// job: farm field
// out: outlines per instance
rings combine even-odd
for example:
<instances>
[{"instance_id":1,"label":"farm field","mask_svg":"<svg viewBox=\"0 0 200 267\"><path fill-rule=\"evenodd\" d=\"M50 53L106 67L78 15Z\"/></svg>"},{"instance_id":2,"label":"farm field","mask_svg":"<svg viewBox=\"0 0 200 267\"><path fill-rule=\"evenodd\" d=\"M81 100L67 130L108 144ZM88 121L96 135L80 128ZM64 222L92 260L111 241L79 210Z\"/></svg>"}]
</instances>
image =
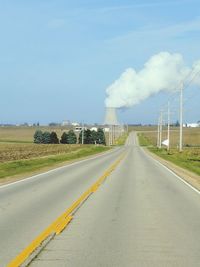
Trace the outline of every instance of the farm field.
<instances>
[{"instance_id":1,"label":"farm field","mask_svg":"<svg viewBox=\"0 0 200 267\"><path fill-rule=\"evenodd\" d=\"M57 134L59 139L64 131L67 131L71 128L67 127L47 127L49 126L43 127L44 126L36 127L22 127L12 126L10 127L0 127L0 142L12 142L21 143L25 142L32 143L33 141L33 136L36 130L39 129L42 131L50 131L48 132L55 131Z\"/></svg>"},{"instance_id":2,"label":"farm field","mask_svg":"<svg viewBox=\"0 0 200 267\"><path fill-rule=\"evenodd\" d=\"M56 155L60 154L69 153L79 150L83 147L82 146L78 144L77 145L57 144L36 144L16 143L0 143L0 163L5 162L24 159L28 159L42 157L52 155ZM87 145L89 146L84 146L85 148L91 146Z\"/></svg>"},{"instance_id":3,"label":"farm field","mask_svg":"<svg viewBox=\"0 0 200 267\"><path fill-rule=\"evenodd\" d=\"M183 128L183 146L188 147L200 147L200 128ZM151 130L141 131L143 135L148 141L149 144L156 146L157 142L157 129L154 128L154 130ZM171 148L176 148L179 144L179 128L177 127L172 127L170 131L170 142ZM167 129L168 128L164 127L162 135L162 140L168 139L167 138Z\"/></svg>"},{"instance_id":4,"label":"farm field","mask_svg":"<svg viewBox=\"0 0 200 267\"><path fill-rule=\"evenodd\" d=\"M188 170L200 176L200 128L184 128L183 133L183 138L184 148L182 152L179 152L177 148L179 143L179 130L175 128L170 132L171 140L171 144L170 151L167 151L165 147L159 150L156 146L157 140L157 132L142 132L138 133L140 145L147 147L150 151L162 158ZM167 133L166 129L163 133L163 139L161 140L167 139Z\"/></svg>"},{"instance_id":5,"label":"farm field","mask_svg":"<svg viewBox=\"0 0 200 267\"><path fill-rule=\"evenodd\" d=\"M73 161L88 156L106 151L111 148L105 146L85 145L76 144L72 145L64 144L33 144L33 136L35 132L38 127L0 127L0 178L13 177L23 175L31 175L42 171L47 170L73 160ZM54 131L57 133L59 140L64 130L67 131L70 129L66 127L39 127L40 130L49 132Z\"/></svg>"},{"instance_id":6,"label":"farm field","mask_svg":"<svg viewBox=\"0 0 200 267\"><path fill-rule=\"evenodd\" d=\"M109 150L110 148L105 146L85 145L80 146L76 145L70 147L67 145L60 145L60 148L48 149L48 145L35 145L36 150L39 152L36 158L34 153L19 153L19 149L16 147L13 151L12 149L7 151L9 160L5 161L4 158L0 164L0 178L13 177L21 175L30 175L51 169L60 165L58 164L65 164L70 161L72 161L89 156ZM12 160L14 157L18 157L18 159ZM49 154L45 156L40 155L45 154L49 153ZM26 144L23 148L23 150L26 149Z\"/></svg>"}]
</instances>

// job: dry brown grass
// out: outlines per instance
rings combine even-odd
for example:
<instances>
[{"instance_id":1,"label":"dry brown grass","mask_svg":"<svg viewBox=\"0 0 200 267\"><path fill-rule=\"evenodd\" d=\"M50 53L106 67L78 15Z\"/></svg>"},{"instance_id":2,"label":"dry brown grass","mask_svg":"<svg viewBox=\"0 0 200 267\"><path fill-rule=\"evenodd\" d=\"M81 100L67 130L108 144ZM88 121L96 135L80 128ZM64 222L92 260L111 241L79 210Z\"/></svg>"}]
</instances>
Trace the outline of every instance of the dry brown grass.
<instances>
[{"instance_id":1,"label":"dry brown grass","mask_svg":"<svg viewBox=\"0 0 200 267\"><path fill-rule=\"evenodd\" d=\"M82 145L67 145L59 144L57 145L53 144L54 145L48 144L26 144L20 143L22 144L12 143L0 143L0 162L6 162L16 160L28 159L42 157L51 155L55 155L67 153L76 151L80 149Z\"/></svg>"},{"instance_id":2,"label":"dry brown grass","mask_svg":"<svg viewBox=\"0 0 200 267\"><path fill-rule=\"evenodd\" d=\"M56 132L59 138L60 138L63 132L69 130L69 128L65 127L23 127L16 127L12 126L14 127L0 127L0 142L4 141L13 142L33 142L33 136L36 130L39 129L43 131L50 131L48 132L54 131Z\"/></svg>"},{"instance_id":3,"label":"dry brown grass","mask_svg":"<svg viewBox=\"0 0 200 267\"><path fill-rule=\"evenodd\" d=\"M184 146L200 146L200 128L183 128L183 142ZM171 147L177 147L179 144L179 128L175 127L172 127L170 133L170 141ZM157 131L143 131L144 135L147 137L151 144L156 145L157 141ZM167 138L167 131L166 126L163 131L162 140L168 139Z\"/></svg>"}]
</instances>

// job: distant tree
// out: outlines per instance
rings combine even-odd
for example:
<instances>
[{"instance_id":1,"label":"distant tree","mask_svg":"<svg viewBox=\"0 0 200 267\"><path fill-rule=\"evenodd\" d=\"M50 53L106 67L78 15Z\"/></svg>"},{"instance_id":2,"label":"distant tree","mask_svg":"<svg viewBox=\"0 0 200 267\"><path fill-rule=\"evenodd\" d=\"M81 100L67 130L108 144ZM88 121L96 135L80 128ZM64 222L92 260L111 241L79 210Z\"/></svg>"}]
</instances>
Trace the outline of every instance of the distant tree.
<instances>
[{"instance_id":1,"label":"distant tree","mask_svg":"<svg viewBox=\"0 0 200 267\"><path fill-rule=\"evenodd\" d=\"M98 136L97 132L93 130L94 131L91 131L92 142L93 144L97 144L98 142Z\"/></svg>"},{"instance_id":2,"label":"distant tree","mask_svg":"<svg viewBox=\"0 0 200 267\"><path fill-rule=\"evenodd\" d=\"M85 144L92 144L92 135L90 130L88 128L87 130L81 131L79 135L79 144L81 144L82 142L82 133L83 135L83 143Z\"/></svg>"},{"instance_id":3,"label":"distant tree","mask_svg":"<svg viewBox=\"0 0 200 267\"><path fill-rule=\"evenodd\" d=\"M84 144L92 144L93 143L92 140L93 142L92 138L92 134L90 129L87 129L85 132L85 137Z\"/></svg>"},{"instance_id":4,"label":"distant tree","mask_svg":"<svg viewBox=\"0 0 200 267\"><path fill-rule=\"evenodd\" d=\"M83 131L80 131L78 139L78 143L81 144L82 144L82 135L84 135L83 137L83 141L84 143L85 136L85 131L81 130Z\"/></svg>"},{"instance_id":5,"label":"distant tree","mask_svg":"<svg viewBox=\"0 0 200 267\"><path fill-rule=\"evenodd\" d=\"M64 131L61 137L60 142L62 144L67 144L68 142L68 134L65 132Z\"/></svg>"},{"instance_id":6,"label":"distant tree","mask_svg":"<svg viewBox=\"0 0 200 267\"><path fill-rule=\"evenodd\" d=\"M43 143L46 144L50 144L51 142L51 134L49 132L45 131L43 134Z\"/></svg>"},{"instance_id":7,"label":"distant tree","mask_svg":"<svg viewBox=\"0 0 200 267\"><path fill-rule=\"evenodd\" d=\"M56 132L51 132L50 137L50 143L53 144L58 144L59 142L59 140L57 136Z\"/></svg>"},{"instance_id":8,"label":"distant tree","mask_svg":"<svg viewBox=\"0 0 200 267\"><path fill-rule=\"evenodd\" d=\"M99 144L106 145L106 141L105 136L103 129L99 128L98 127L97 134L97 143Z\"/></svg>"},{"instance_id":9,"label":"distant tree","mask_svg":"<svg viewBox=\"0 0 200 267\"><path fill-rule=\"evenodd\" d=\"M175 124L176 127L179 127L180 125L179 121L177 120Z\"/></svg>"},{"instance_id":10,"label":"distant tree","mask_svg":"<svg viewBox=\"0 0 200 267\"><path fill-rule=\"evenodd\" d=\"M70 130L67 135L67 138L68 144L76 144L77 143L77 139L76 135L73 130Z\"/></svg>"},{"instance_id":11,"label":"distant tree","mask_svg":"<svg viewBox=\"0 0 200 267\"><path fill-rule=\"evenodd\" d=\"M43 143L43 134L41 130L36 130L34 136L34 143L40 144Z\"/></svg>"}]
</instances>

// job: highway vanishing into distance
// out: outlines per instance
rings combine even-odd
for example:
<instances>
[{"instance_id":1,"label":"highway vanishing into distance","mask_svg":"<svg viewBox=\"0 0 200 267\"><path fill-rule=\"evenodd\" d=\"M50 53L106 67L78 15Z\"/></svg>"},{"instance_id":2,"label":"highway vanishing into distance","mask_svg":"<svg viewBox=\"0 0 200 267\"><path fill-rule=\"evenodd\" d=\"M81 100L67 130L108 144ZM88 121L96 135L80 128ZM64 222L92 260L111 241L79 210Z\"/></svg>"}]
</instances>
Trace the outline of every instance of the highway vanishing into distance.
<instances>
[{"instance_id":1,"label":"highway vanishing into distance","mask_svg":"<svg viewBox=\"0 0 200 267\"><path fill-rule=\"evenodd\" d=\"M0 187L0 266L5 266L39 234L61 214L109 168L121 155L125 154L124 158L96 192L90 196L76 212L72 221L60 235L55 236L30 265L32 267L67 266L71 267L118 266L134 266L138 267L149 266L181 266L200 266L200 194L194 190L166 168L156 161L143 150L138 145L135 133L130 133L125 146L91 158L12 184Z\"/></svg>"}]
</instances>

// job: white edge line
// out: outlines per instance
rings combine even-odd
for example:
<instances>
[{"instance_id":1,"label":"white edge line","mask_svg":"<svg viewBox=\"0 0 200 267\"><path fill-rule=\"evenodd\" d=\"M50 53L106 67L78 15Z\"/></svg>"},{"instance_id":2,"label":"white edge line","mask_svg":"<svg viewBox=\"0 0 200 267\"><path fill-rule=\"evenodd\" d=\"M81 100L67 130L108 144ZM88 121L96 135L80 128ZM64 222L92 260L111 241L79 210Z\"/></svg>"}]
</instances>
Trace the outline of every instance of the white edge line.
<instances>
[{"instance_id":1,"label":"white edge line","mask_svg":"<svg viewBox=\"0 0 200 267\"><path fill-rule=\"evenodd\" d=\"M101 156L112 153L114 150L114 149L112 150L111 148L111 150L104 152L99 155L96 155L96 156L85 159L80 160L76 162L70 163L67 165L55 168L51 170L34 175L26 178L25 176L25 178L18 181L9 183L4 185L0 185L0 191L3 188L18 184L19 183L25 182L38 177L41 176L58 171L58 170L70 167L76 165L80 164L80 163L84 162L101 157ZM115 149L117 150L121 149L119 148Z\"/></svg>"},{"instance_id":2,"label":"white edge line","mask_svg":"<svg viewBox=\"0 0 200 267\"><path fill-rule=\"evenodd\" d=\"M189 187L194 191L199 194L200 194L200 191L196 188L194 187L188 182L180 176L176 174L176 173L166 166L160 162L158 161L160 160L155 159L144 151L144 149L141 150L145 153L145 155L154 161L158 164L162 166L165 169L172 174L182 182Z\"/></svg>"}]
</instances>

